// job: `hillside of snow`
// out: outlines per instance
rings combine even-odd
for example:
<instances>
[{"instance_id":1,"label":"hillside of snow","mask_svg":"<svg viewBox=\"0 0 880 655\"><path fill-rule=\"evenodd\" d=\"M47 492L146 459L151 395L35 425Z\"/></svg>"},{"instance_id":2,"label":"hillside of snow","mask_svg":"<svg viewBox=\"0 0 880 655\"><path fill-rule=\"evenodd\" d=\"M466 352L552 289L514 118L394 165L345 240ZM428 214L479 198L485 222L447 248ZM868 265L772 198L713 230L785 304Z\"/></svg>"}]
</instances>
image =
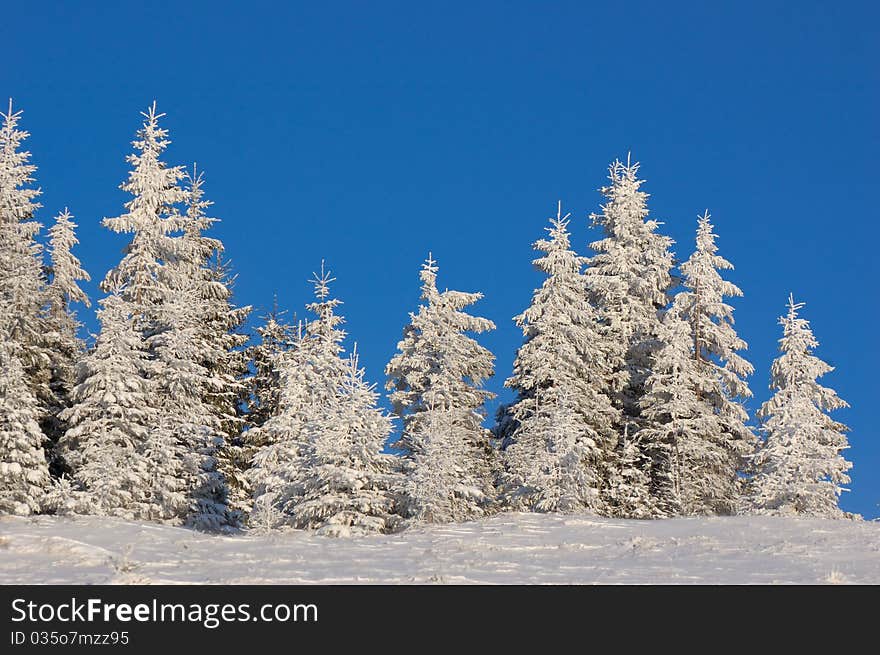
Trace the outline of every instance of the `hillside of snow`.
<instances>
[{"instance_id":1,"label":"hillside of snow","mask_svg":"<svg viewBox=\"0 0 880 655\"><path fill-rule=\"evenodd\" d=\"M387 583L714 584L880 584L880 522L762 517L687 518L652 521L621 520L557 515L508 514L470 523L419 527L397 535L338 539L297 532L262 535L213 536L180 528L94 517L61 518L44 516L30 518L0 517L0 584L93 584L206 583L229 584Z\"/></svg>"}]
</instances>

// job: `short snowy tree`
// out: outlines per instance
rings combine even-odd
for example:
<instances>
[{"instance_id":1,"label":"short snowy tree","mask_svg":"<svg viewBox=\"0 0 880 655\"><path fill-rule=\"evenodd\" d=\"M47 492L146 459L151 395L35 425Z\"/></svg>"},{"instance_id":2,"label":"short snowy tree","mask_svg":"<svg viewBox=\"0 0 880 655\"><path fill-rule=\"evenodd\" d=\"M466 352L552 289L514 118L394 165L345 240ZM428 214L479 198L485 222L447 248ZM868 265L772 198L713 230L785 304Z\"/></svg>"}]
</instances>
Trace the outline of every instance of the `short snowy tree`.
<instances>
[{"instance_id":1,"label":"short snowy tree","mask_svg":"<svg viewBox=\"0 0 880 655\"><path fill-rule=\"evenodd\" d=\"M619 413L603 391L610 377L609 350L595 310L588 300L583 258L571 249L567 215L563 217L560 203L557 215L550 223L549 238L537 241L533 247L543 255L534 261L535 267L547 276L542 286L535 291L530 307L514 319L523 330L525 341L518 351L514 364L514 374L504 384L517 392L517 399L505 409L511 427L503 454L504 468L501 485L508 503L516 508L540 511L583 511L599 513L604 510L603 487L612 468L617 438L615 427L619 422Z\"/></svg>"},{"instance_id":2,"label":"short snowy tree","mask_svg":"<svg viewBox=\"0 0 880 655\"><path fill-rule=\"evenodd\" d=\"M651 449L641 441L641 432L631 428L631 424L625 424L618 443L616 465L610 474L606 496L610 514L621 517L637 519L647 519L659 516L656 499L652 493L650 473L651 465L649 454Z\"/></svg>"},{"instance_id":3,"label":"short snowy tree","mask_svg":"<svg viewBox=\"0 0 880 655\"><path fill-rule=\"evenodd\" d=\"M771 370L771 387L776 393L758 410L762 431L767 436L754 457L751 502L756 513L809 515L836 518L844 515L838 504L839 496L850 479L846 472L853 466L841 454L848 446L845 425L830 418L828 411L849 407L834 390L820 385L817 380L834 369L812 353L819 346L807 320L800 317L798 312L805 304L797 302L790 296L787 314L779 319L784 332L780 344L781 355L773 362Z\"/></svg>"},{"instance_id":4,"label":"short snowy tree","mask_svg":"<svg viewBox=\"0 0 880 655\"><path fill-rule=\"evenodd\" d=\"M246 436L250 442L259 446L253 458L253 466L246 474L253 490L254 502L250 525L267 524L266 514L289 526L298 500L303 494L303 482L309 473L306 458L311 438L306 426L315 425L331 406L346 375L346 363L341 357L346 332L339 327L345 320L335 312L341 301L331 297L329 287L334 278L325 270L322 261L322 270L313 278L316 300L306 307L316 318L308 322L305 332L292 349L280 358L280 389L278 413L270 418L260 427L249 430Z\"/></svg>"},{"instance_id":5,"label":"short snowy tree","mask_svg":"<svg viewBox=\"0 0 880 655\"><path fill-rule=\"evenodd\" d=\"M482 298L482 294L448 290L440 292L436 285L437 265L430 255L421 271L423 303L405 330L396 354L386 367L387 383L394 411L404 422L403 435L396 445L405 459L410 478L403 488L401 511L409 518L434 522L457 521L478 517L486 512L494 503L494 456L489 431L482 427L483 404L494 395L480 387L494 372L494 356L466 333L479 333L494 329L494 324L487 319L470 316L462 310ZM431 492L414 490L414 480L424 480L432 476Z\"/></svg>"},{"instance_id":6,"label":"short snowy tree","mask_svg":"<svg viewBox=\"0 0 880 655\"><path fill-rule=\"evenodd\" d=\"M148 434L159 418L154 383L144 376L151 364L130 310L130 304L114 293L101 300L98 315L101 328L94 347L77 365L77 383L72 392L73 405L60 414L68 429L58 444L61 453L72 472L73 485L84 492L85 500L80 510L86 513L147 520L163 514L150 484L148 463L144 455Z\"/></svg>"},{"instance_id":7,"label":"short snowy tree","mask_svg":"<svg viewBox=\"0 0 880 655\"><path fill-rule=\"evenodd\" d=\"M292 525L298 528L313 529L322 534L341 536L391 532L398 526L399 518L394 513L394 492L399 485L391 456L381 452L392 430L391 418L377 406L377 395L365 381L355 352L349 359L346 373L335 395L321 413L314 415L304 428L306 445L303 455L305 476L301 483L301 491L289 508L292 514Z\"/></svg>"},{"instance_id":8,"label":"short snowy tree","mask_svg":"<svg viewBox=\"0 0 880 655\"><path fill-rule=\"evenodd\" d=\"M77 283L91 279L71 250L78 242L75 234L76 224L66 207L56 218L53 226L49 229L50 279L46 292L45 321L47 329L46 339L51 360L51 374L50 387L54 401L44 425L52 443L56 443L63 433L64 427L58 416L62 410L70 406L72 389L75 383L75 364L84 355L85 345L78 335L80 325L71 306L74 302L90 306L89 299ZM57 457L55 469L59 472L63 471L63 462Z\"/></svg>"},{"instance_id":9,"label":"short snowy tree","mask_svg":"<svg viewBox=\"0 0 880 655\"><path fill-rule=\"evenodd\" d=\"M253 362L254 374L250 380L250 393L247 420L250 427L260 427L268 420L279 413L281 388L280 379L281 360L284 353L290 350L298 340L298 332L290 325L284 322L283 317L284 312L279 310L276 299L272 311L263 317L263 324L257 327L256 331L259 341L248 349L249 358Z\"/></svg>"},{"instance_id":10,"label":"short snowy tree","mask_svg":"<svg viewBox=\"0 0 880 655\"><path fill-rule=\"evenodd\" d=\"M41 511L45 495L50 485L49 471L43 447L44 436L35 418L38 414L38 402L28 386L24 368L15 353L11 343L0 341L0 514L29 515Z\"/></svg>"},{"instance_id":11,"label":"short snowy tree","mask_svg":"<svg viewBox=\"0 0 880 655\"><path fill-rule=\"evenodd\" d=\"M660 350L655 354L653 367L641 405L645 426L639 436L651 451L652 492L657 501L658 511L664 514L730 514L736 511L739 501L744 458L753 450L755 437L747 425L748 415L741 402L752 396L745 379L754 369L738 352L748 347L733 328L733 309L724 298L742 296L741 289L720 277L718 270L733 269L732 265L718 254L710 217L707 211L699 218L695 253L681 266L684 290L677 294L664 319Z\"/></svg>"}]
</instances>

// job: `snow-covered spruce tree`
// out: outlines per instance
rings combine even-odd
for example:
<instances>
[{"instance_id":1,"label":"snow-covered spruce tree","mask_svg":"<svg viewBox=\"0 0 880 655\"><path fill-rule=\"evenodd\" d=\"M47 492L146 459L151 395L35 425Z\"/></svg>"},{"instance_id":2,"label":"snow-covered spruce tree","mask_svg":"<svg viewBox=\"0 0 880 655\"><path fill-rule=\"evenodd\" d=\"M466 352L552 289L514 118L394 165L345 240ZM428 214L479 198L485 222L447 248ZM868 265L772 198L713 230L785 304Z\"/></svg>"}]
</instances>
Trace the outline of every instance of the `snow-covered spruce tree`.
<instances>
[{"instance_id":1,"label":"snow-covered spruce tree","mask_svg":"<svg viewBox=\"0 0 880 655\"><path fill-rule=\"evenodd\" d=\"M163 293L159 273L163 259L168 253L167 236L182 229L186 221L175 206L187 200L187 194L178 183L186 176L182 166L169 167L159 158L169 144L168 131L159 126L159 121L165 114L157 113L155 101L147 111L142 113L145 120L132 144L136 152L127 156L126 160L132 165L127 181L120 185L121 189L134 197L125 204L126 212L116 217L102 219L102 225L115 232L132 234L132 240L125 250L125 255L119 264L107 274L101 285L102 290L109 293L117 289L125 301L131 303L141 331L148 337L156 327L152 309L162 301Z\"/></svg>"},{"instance_id":2,"label":"snow-covered spruce tree","mask_svg":"<svg viewBox=\"0 0 880 655\"><path fill-rule=\"evenodd\" d=\"M263 317L264 324L255 328L259 341L245 350L246 360L253 363L253 374L247 379L246 396L242 403L248 408L245 416L246 428L235 442L236 448L234 463L224 470L230 490L230 506L243 514L242 522L258 527L247 519L253 507L253 492L252 481L248 472L259 449L269 444L268 440L269 434L260 429L267 421L280 413L284 359L302 338L302 325L297 330L283 321L283 311L279 310L276 299L272 311ZM271 517L264 512L263 519L264 525ZM279 514L275 508L269 512ZM235 472L229 473L229 468L234 468ZM272 519L267 522L271 529Z\"/></svg>"},{"instance_id":3,"label":"snow-covered spruce tree","mask_svg":"<svg viewBox=\"0 0 880 655\"><path fill-rule=\"evenodd\" d=\"M589 297L599 313L606 342L612 346L608 352L612 372L604 391L622 413L621 424L617 426L618 435L629 434L628 441L620 437L616 450L618 465L627 469L612 472L608 478L620 482L627 481L625 489L617 489L612 482L605 487L608 512L613 515L631 516L634 508L632 499L650 496L648 489L637 490L632 486L645 478L641 469L630 470L631 466L640 467L650 460L650 453L633 454L632 447L645 445L636 433L645 424L640 415L640 402L645 392L644 385L653 364L653 356L660 346L661 315L669 300L669 292L675 281L671 273L673 263L672 240L658 233L659 222L650 218L647 204L648 194L640 189L644 181L637 176L639 165L628 160L625 165L617 159L609 168L610 185L600 189L606 200L601 213L591 215L593 225L603 230L604 238L590 244L593 253L586 270Z\"/></svg>"},{"instance_id":4,"label":"snow-covered spruce tree","mask_svg":"<svg viewBox=\"0 0 880 655\"><path fill-rule=\"evenodd\" d=\"M619 422L619 411L614 408L609 397L602 393L610 377L609 348L601 331L597 314L587 298L586 280L583 271L585 260L571 249L567 215L563 217L560 203L556 217L550 220L549 239L538 240L533 247L542 254L533 264L548 277L534 293L530 307L514 319L523 330L525 341L518 351L514 363L514 373L504 384L517 393L516 400L505 409L513 427L503 454L504 468L500 485L507 501L513 507L527 510L602 513L604 509L601 491L611 471L617 438L615 427Z\"/></svg>"},{"instance_id":5,"label":"snow-covered spruce tree","mask_svg":"<svg viewBox=\"0 0 880 655\"><path fill-rule=\"evenodd\" d=\"M16 357L24 368L26 383L37 400L34 419L43 424L53 400L50 388L51 364L46 345L46 328L41 310L44 302L44 282L41 245L35 240L42 226L34 220L34 213L41 206L36 200L41 191L32 187L36 167L30 163L30 153L22 149L23 142L30 134L18 128L22 111L13 111L11 99L7 113L0 113L4 121L0 127L0 340L12 345Z\"/></svg>"},{"instance_id":6,"label":"snow-covered spruce tree","mask_svg":"<svg viewBox=\"0 0 880 655\"><path fill-rule=\"evenodd\" d=\"M636 519L647 519L659 516L656 500L651 491L651 462L648 454L650 450L640 439L641 432L631 429L631 424L625 424L617 446L616 466L611 470L607 486L607 502L614 515Z\"/></svg>"},{"instance_id":7,"label":"snow-covered spruce tree","mask_svg":"<svg viewBox=\"0 0 880 655\"><path fill-rule=\"evenodd\" d=\"M163 516L161 501L151 487L151 468L144 454L149 432L158 420L159 410L154 380L145 377L153 365L144 346L129 303L116 292L99 301L98 318L101 326L95 345L77 365L77 383L72 392L73 405L60 414L68 428L59 443L59 450L73 473L74 486L85 493L79 511L92 514L117 516L130 519L149 520ZM175 457L176 452L166 454L170 458Z\"/></svg>"},{"instance_id":8,"label":"snow-covered spruce tree","mask_svg":"<svg viewBox=\"0 0 880 655\"><path fill-rule=\"evenodd\" d=\"M197 278L190 278L193 253L187 249L184 238L171 236L185 229L189 218L181 214L176 205L187 200L187 193L178 185L184 174L180 167L167 167L159 158L168 143L167 131L157 125L161 116L154 105L143 115L145 120L133 144L136 152L126 159L134 166L122 188L133 196L121 217L105 218L102 224L116 232L132 233L133 237L120 264L108 273L101 287L114 296L118 312L136 336L129 345L113 345L132 360L127 366L149 383L150 405L156 412L128 412L129 421L145 421L127 427L142 437L135 447L139 477L145 486L132 494L146 499L138 512L145 519L187 523L202 528L215 528L225 520L225 486L216 470L216 449L221 442L216 414L204 402L204 393L214 382L202 363L205 344L203 330L204 304ZM110 406L107 411L121 413L123 408ZM83 467L94 465L96 460L80 462ZM129 338L127 330L116 339Z\"/></svg>"},{"instance_id":9,"label":"snow-covered spruce tree","mask_svg":"<svg viewBox=\"0 0 880 655\"><path fill-rule=\"evenodd\" d=\"M665 316L661 340L664 344L655 355L652 373L646 384L646 394L641 403L645 426L639 436L652 453L652 491L661 514L733 514L739 503L744 458L754 449L755 437L746 425L748 415L741 402L753 395L744 379L754 368L737 352L748 347L733 328L733 309L724 298L742 296L741 289L720 277L719 270L733 269L732 265L718 254L710 214L699 217L695 253L681 266L684 290L677 294Z\"/></svg>"},{"instance_id":10,"label":"snow-covered spruce tree","mask_svg":"<svg viewBox=\"0 0 880 655\"><path fill-rule=\"evenodd\" d=\"M281 389L280 379L281 373L281 359L284 353L290 350L297 341L298 333L293 327L284 321L284 312L279 310L276 299L270 312L263 317L263 324L255 328L259 341L248 349L248 357L253 363L254 373L250 380L247 420L250 427L258 428L271 418L279 413Z\"/></svg>"},{"instance_id":11,"label":"snow-covered spruce tree","mask_svg":"<svg viewBox=\"0 0 880 655\"><path fill-rule=\"evenodd\" d=\"M66 207L55 219L54 225L49 229L50 279L46 292L45 319L47 330L46 338L51 361L51 374L50 387L54 401L44 426L51 444L55 445L64 432L63 422L59 418L60 412L71 405L71 395L75 380L75 367L78 360L85 354L85 345L78 335L80 325L71 307L72 303L81 303L88 308L90 301L78 284L79 281L89 281L90 277L71 250L79 243L75 235L76 223ZM53 452L54 471L59 474L64 471L63 459Z\"/></svg>"},{"instance_id":12,"label":"snow-covered spruce tree","mask_svg":"<svg viewBox=\"0 0 880 655\"><path fill-rule=\"evenodd\" d=\"M849 447L845 434L849 428L827 416L829 411L849 407L834 390L820 385L817 380L834 369L812 353L819 346L807 320L797 314L804 304L798 303L790 295L787 315L780 318L784 333L780 343L781 354L773 363L771 369L771 387L776 392L758 411L762 430L766 437L754 457L750 499L755 513L809 515L835 518L845 516L838 504L839 496L850 479L846 472L853 466L840 453Z\"/></svg>"},{"instance_id":13,"label":"snow-covered spruce tree","mask_svg":"<svg viewBox=\"0 0 880 655\"><path fill-rule=\"evenodd\" d=\"M182 218L183 234L165 240L169 251L158 274L165 297L158 309L160 332L148 339L162 362L167 360L169 370L178 376L187 367L191 386L185 391L189 426L179 425L190 437L190 456L197 459L193 480L188 486L195 489L194 502L188 521L202 528L215 529L223 522L236 523L249 504L249 494L242 484L244 463L239 461L241 448L238 440L244 423L239 410L239 401L244 394L245 357L239 348L247 338L237 331L251 308L236 308L231 302L230 278L219 258L223 250L222 242L204 234L217 220L206 215L211 202L204 199L204 176L193 168L192 174L186 174L186 213ZM234 513L222 521L216 514L225 503L227 474L234 483ZM168 398L171 405L185 401L179 393ZM176 340L179 344L169 349L168 345Z\"/></svg>"},{"instance_id":14,"label":"snow-covered spruce tree","mask_svg":"<svg viewBox=\"0 0 880 655\"><path fill-rule=\"evenodd\" d=\"M630 164L629 157L626 164L616 161L609 168L610 185L600 189L607 201L602 207L602 213L591 215L593 225L603 230L604 238L589 244L594 254L588 261L586 273L591 298L600 310L607 338L621 347L611 362L617 375L607 392L623 412L626 423L639 425L639 402L644 393L644 384L651 369L654 354L659 347L660 315L669 302L669 292L674 282L671 271L673 265L672 240L656 232L660 222L648 218L647 195L640 187L645 181L637 177L639 163Z\"/></svg>"},{"instance_id":15,"label":"snow-covered spruce tree","mask_svg":"<svg viewBox=\"0 0 880 655\"><path fill-rule=\"evenodd\" d=\"M36 419L39 415L38 401L27 384L25 370L14 351L14 343L0 340L0 514L27 515L41 511L44 498L50 484L49 472L43 446L44 436Z\"/></svg>"},{"instance_id":16,"label":"snow-covered spruce tree","mask_svg":"<svg viewBox=\"0 0 880 655\"><path fill-rule=\"evenodd\" d=\"M494 372L494 356L466 333L481 333L495 328L490 320L469 315L462 310L482 298L482 294L448 290L440 292L436 285L437 265L430 255L420 273L423 303L405 330L396 354L386 367L387 384L394 411L404 422L403 436L396 444L404 458L409 477L402 488L401 511L408 518L430 522L447 522L471 519L486 513L494 505L494 456L489 431L482 427L484 402L494 395L480 387ZM417 483L433 479L429 486L418 489Z\"/></svg>"},{"instance_id":17,"label":"snow-covered spruce tree","mask_svg":"<svg viewBox=\"0 0 880 655\"><path fill-rule=\"evenodd\" d=\"M395 471L393 456L381 452L392 431L392 419L377 406L378 395L365 381L355 352L349 359L345 376L324 411L314 415L305 426L304 478L301 482L301 492L290 508L293 527L317 530L321 534L341 536L392 532L399 524L399 518L394 512L394 494L399 485L399 475Z\"/></svg>"},{"instance_id":18,"label":"snow-covered spruce tree","mask_svg":"<svg viewBox=\"0 0 880 655\"><path fill-rule=\"evenodd\" d=\"M249 524L267 526L274 521L291 526L296 504L304 492L303 483L309 472L305 457L310 443L310 433L305 428L318 422L331 406L346 375L346 363L341 357L346 333L339 327L345 320L335 312L341 301L331 297L329 287L333 279L322 263L321 273L313 278L316 300L306 307L316 317L307 323L305 332L292 349L280 356L280 392L278 413L270 418L260 427L249 430L246 436L251 443L260 444L253 458L253 466L246 474L253 490L254 503Z\"/></svg>"},{"instance_id":19,"label":"snow-covered spruce tree","mask_svg":"<svg viewBox=\"0 0 880 655\"><path fill-rule=\"evenodd\" d=\"M158 364L156 375L158 393L163 397L163 414L158 423L153 439L182 446L181 487L187 490L190 499L185 518L187 523L201 529L215 530L237 519L227 512L227 486L218 464L226 438L237 437L242 423L237 414L237 402L242 384L233 366L241 356L234 349L242 343L234 331L244 319L244 313L231 306L229 290L209 262L223 248L220 242L202 234L217 220L207 216L206 211L211 203L203 199L203 177L194 171L188 179L186 215L176 219L182 222L183 232L181 236L163 238L162 264L157 270L159 301L153 309L157 325L146 341Z\"/></svg>"}]
</instances>

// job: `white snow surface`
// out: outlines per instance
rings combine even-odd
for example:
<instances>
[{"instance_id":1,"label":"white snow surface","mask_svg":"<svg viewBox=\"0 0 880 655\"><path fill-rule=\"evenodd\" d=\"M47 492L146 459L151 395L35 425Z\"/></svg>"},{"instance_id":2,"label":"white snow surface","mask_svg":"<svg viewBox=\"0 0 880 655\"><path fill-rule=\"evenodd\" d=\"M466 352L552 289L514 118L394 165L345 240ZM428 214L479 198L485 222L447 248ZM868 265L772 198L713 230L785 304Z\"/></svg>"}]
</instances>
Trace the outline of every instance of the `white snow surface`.
<instances>
[{"instance_id":1,"label":"white snow surface","mask_svg":"<svg viewBox=\"0 0 880 655\"><path fill-rule=\"evenodd\" d=\"M402 533L354 538L331 538L300 531L263 535L216 536L175 527L98 517L0 517L0 584L373 584L515 584L880 584L880 522L757 516L641 521L580 516L513 513L467 523L416 527Z\"/></svg>"}]
</instances>

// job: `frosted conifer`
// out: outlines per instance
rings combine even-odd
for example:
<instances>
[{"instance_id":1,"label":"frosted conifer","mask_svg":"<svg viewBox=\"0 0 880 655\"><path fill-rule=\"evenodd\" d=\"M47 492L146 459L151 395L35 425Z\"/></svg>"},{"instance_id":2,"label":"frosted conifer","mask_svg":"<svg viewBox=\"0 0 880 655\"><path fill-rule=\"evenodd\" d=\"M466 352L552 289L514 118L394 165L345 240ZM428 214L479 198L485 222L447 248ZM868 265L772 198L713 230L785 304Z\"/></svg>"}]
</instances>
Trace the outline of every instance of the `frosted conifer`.
<instances>
[{"instance_id":1,"label":"frosted conifer","mask_svg":"<svg viewBox=\"0 0 880 655\"><path fill-rule=\"evenodd\" d=\"M50 484L48 467L43 447L44 437L36 418L39 414L37 399L28 387L25 372L10 343L0 341L0 514L27 515L40 512Z\"/></svg>"},{"instance_id":2,"label":"frosted conifer","mask_svg":"<svg viewBox=\"0 0 880 655\"><path fill-rule=\"evenodd\" d=\"M762 431L767 436L754 457L755 476L751 482L751 501L757 513L813 515L834 518L845 515L838 505L839 496L850 479L846 472L853 466L842 455L842 451L849 447L845 433L849 430L845 425L830 418L827 412L849 406L834 390L820 385L817 380L835 369L812 353L819 345L807 321L798 315L804 303L798 303L790 296L787 314L779 319L784 332L780 342L781 355L773 362L771 370L771 387L776 393L758 410Z\"/></svg>"},{"instance_id":3,"label":"frosted conifer","mask_svg":"<svg viewBox=\"0 0 880 655\"><path fill-rule=\"evenodd\" d=\"M77 365L77 383L72 392L73 405L60 414L68 429L59 442L59 448L72 473L73 484L85 494L85 500L80 510L86 513L117 516L132 519L148 520L164 514L151 488L149 465L144 455L148 434L159 418L154 383L143 374L151 365L128 304L119 294L112 293L101 301L98 316L101 328L94 347Z\"/></svg>"},{"instance_id":4,"label":"frosted conifer","mask_svg":"<svg viewBox=\"0 0 880 655\"><path fill-rule=\"evenodd\" d=\"M695 253L681 266L684 290L677 294L665 317L661 340L664 344L656 354L652 373L646 385L647 392L641 403L645 426L639 437L647 444L652 456L652 488L660 512L667 514L732 514L738 507L744 458L754 447L754 435L746 425L748 416L741 402L752 396L744 377L752 373L753 367L737 352L746 348L746 343L736 335L733 325L733 309L724 298L742 296L740 289L720 276L719 271L734 267L718 254L710 216L707 212L699 218Z\"/></svg>"},{"instance_id":5,"label":"frosted conifer","mask_svg":"<svg viewBox=\"0 0 880 655\"><path fill-rule=\"evenodd\" d=\"M583 258L571 250L567 215L563 217L560 208L549 229L549 239L538 240L533 247L543 255L534 261L535 267L547 276L542 286L535 291L530 307L515 319L526 337L514 360L514 374L504 384L517 392L517 400L506 408L512 427L504 453L505 472L502 476L502 487L513 507L542 511L603 511L602 489L611 470L617 438L615 430L619 417L608 396L602 393L611 373L608 363L610 346L605 343L597 313L588 300Z\"/></svg>"},{"instance_id":6,"label":"frosted conifer","mask_svg":"<svg viewBox=\"0 0 880 655\"><path fill-rule=\"evenodd\" d=\"M391 456L381 452L392 430L391 418L377 407L377 395L365 381L355 352L349 359L345 376L341 381L336 394L320 414L314 415L305 427L306 445L303 456L305 476L301 484L301 492L289 509L294 527L313 529L332 536L343 536L394 531L400 519L394 513L393 493L398 485Z\"/></svg>"},{"instance_id":7,"label":"frosted conifer","mask_svg":"<svg viewBox=\"0 0 880 655\"><path fill-rule=\"evenodd\" d=\"M75 383L75 364L84 355L85 345L78 335L80 325L71 306L74 302L90 306L89 300L77 282L90 280L90 276L82 267L72 250L79 242L75 235L76 223L66 207L56 218L53 226L49 229L50 279L46 292L45 316L47 329L46 339L51 361L51 374L50 387L54 401L46 422L51 443L57 442L63 432L63 424L58 417L61 411L70 406L72 389ZM57 460L56 465L59 470L63 469L63 463Z\"/></svg>"},{"instance_id":8,"label":"frosted conifer","mask_svg":"<svg viewBox=\"0 0 880 655\"><path fill-rule=\"evenodd\" d=\"M421 271L423 303L405 330L396 354L386 367L387 385L395 413L404 420L403 434L396 446L405 458L410 476L403 489L402 512L410 518L434 522L457 521L480 516L492 506L494 493L493 451L489 431L482 427L483 405L493 394L481 388L482 383L494 373L494 356L466 333L483 333L496 327L487 319L471 316L461 310L482 298L482 294L448 290L440 292L436 285L437 263L429 256ZM431 496L415 488L416 481L433 477Z\"/></svg>"},{"instance_id":9,"label":"frosted conifer","mask_svg":"<svg viewBox=\"0 0 880 655\"><path fill-rule=\"evenodd\" d=\"M14 110L10 99L8 113L0 113L3 120L0 129L0 341L9 344L19 362L24 368L25 382L38 401L32 418L41 424L46 421L53 399L49 386L51 374L51 362L45 338L47 330L41 309L44 303L45 282L43 273L42 248L36 239L42 226L33 217L40 205L36 200L42 192L37 188L33 188L35 167L30 161L31 153L23 149L23 143L30 134L18 128L22 112Z\"/></svg>"},{"instance_id":10,"label":"frosted conifer","mask_svg":"<svg viewBox=\"0 0 880 655\"><path fill-rule=\"evenodd\" d=\"M600 189L606 199L601 214L591 216L593 224L604 231L604 238L589 244L594 253L585 272L591 297L600 310L608 340L621 346L620 352L612 354L611 363L618 375L614 385L609 385L608 392L625 414L627 422L639 424L639 401L644 392L644 383L651 368L653 355L659 347L660 314L669 302L669 291L673 283L671 271L673 265L672 240L656 232L660 222L649 218L647 204L648 194L641 190L644 180L638 178L639 163L631 164L628 159L626 165L616 160L609 168L610 185Z\"/></svg>"},{"instance_id":11,"label":"frosted conifer","mask_svg":"<svg viewBox=\"0 0 880 655\"><path fill-rule=\"evenodd\" d=\"M334 280L322 263L321 273L314 276L315 300L306 307L316 317L306 325L305 334L296 342L296 346L280 358L280 382L279 411L260 427L249 430L247 436L249 442L260 445L253 459L253 467L246 473L255 497L251 525L263 524L267 513L290 526L296 504L303 493L303 482L309 473L305 459L310 443L310 433L306 428L319 422L331 406L346 375L346 364L341 355L346 334L340 327L345 320L335 312L341 301L331 297L329 286Z\"/></svg>"}]
</instances>

